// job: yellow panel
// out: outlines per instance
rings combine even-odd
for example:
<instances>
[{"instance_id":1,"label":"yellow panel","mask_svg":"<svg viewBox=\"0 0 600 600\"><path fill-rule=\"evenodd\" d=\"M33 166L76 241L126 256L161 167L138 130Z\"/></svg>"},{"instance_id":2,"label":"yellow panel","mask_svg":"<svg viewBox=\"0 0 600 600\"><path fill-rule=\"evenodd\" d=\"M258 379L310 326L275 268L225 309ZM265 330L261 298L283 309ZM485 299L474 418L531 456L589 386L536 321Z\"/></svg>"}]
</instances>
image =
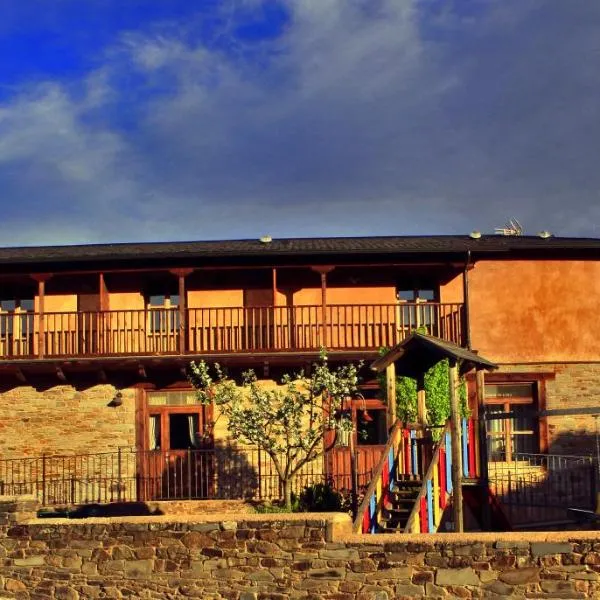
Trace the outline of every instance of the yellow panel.
<instances>
[{"instance_id":1,"label":"yellow panel","mask_svg":"<svg viewBox=\"0 0 600 600\"><path fill-rule=\"evenodd\" d=\"M436 531L439 525L441 517L440 508L439 486L438 469L438 464L436 463L433 468L433 486L432 484L433 492L433 498L434 520L434 524Z\"/></svg>"}]
</instances>

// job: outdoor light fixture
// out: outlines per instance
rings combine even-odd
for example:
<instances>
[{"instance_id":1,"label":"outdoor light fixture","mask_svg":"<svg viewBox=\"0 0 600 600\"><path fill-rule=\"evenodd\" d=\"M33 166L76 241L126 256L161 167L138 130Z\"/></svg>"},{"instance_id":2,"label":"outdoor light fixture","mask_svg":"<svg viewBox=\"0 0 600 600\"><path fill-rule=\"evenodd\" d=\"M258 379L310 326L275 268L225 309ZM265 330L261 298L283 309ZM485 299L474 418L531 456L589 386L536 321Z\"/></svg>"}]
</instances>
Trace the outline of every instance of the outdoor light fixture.
<instances>
[{"instance_id":1,"label":"outdoor light fixture","mask_svg":"<svg viewBox=\"0 0 600 600\"><path fill-rule=\"evenodd\" d=\"M122 405L123 403L123 398L122 393L121 391L117 391L114 397L110 403L109 405L113 407L118 407Z\"/></svg>"},{"instance_id":2,"label":"outdoor light fixture","mask_svg":"<svg viewBox=\"0 0 600 600\"><path fill-rule=\"evenodd\" d=\"M368 423L373 421L373 419L368 412L366 405L366 401L363 395L362 394L358 394L359 397L362 402L362 407L361 411L362 415L362 419L363 421Z\"/></svg>"}]
</instances>

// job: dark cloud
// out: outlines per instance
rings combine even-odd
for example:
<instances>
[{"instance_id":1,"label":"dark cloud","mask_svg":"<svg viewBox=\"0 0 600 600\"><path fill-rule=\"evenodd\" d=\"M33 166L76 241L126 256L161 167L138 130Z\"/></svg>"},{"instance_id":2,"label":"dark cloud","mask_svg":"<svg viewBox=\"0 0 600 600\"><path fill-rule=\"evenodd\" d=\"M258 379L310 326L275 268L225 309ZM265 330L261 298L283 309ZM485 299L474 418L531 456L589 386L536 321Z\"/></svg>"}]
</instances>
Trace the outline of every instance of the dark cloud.
<instances>
[{"instance_id":1,"label":"dark cloud","mask_svg":"<svg viewBox=\"0 0 600 600\"><path fill-rule=\"evenodd\" d=\"M600 94L600 4L585 0L474 2L466 13L463 5L385 0L374 3L342 0L290 2L287 6L288 21L281 34L262 41L237 39L235 13L221 35L232 39L216 47L189 40L195 23L185 22L185 36L174 27L124 33L119 44L107 50L105 65L77 84L78 96L68 86L48 85L25 91L0 107L0 181L11 209L2 227L5 242L17 243L233 237L253 237L267 231L274 235L331 235L465 232L475 228L489 230L516 215L531 233L546 228L563 235L598 235L596 224L600 218L600 122L597 98Z\"/></svg>"}]
</instances>

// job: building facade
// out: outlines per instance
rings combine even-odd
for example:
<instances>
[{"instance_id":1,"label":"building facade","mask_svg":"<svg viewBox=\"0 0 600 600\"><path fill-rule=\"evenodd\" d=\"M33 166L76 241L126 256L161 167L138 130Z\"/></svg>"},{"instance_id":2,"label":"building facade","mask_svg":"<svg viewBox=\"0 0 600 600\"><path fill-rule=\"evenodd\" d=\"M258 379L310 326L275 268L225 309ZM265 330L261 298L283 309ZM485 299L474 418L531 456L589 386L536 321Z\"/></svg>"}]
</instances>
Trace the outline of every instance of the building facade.
<instances>
[{"instance_id":1,"label":"building facade","mask_svg":"<svg viewBox=\"0 0 600 600\"><path fill-rule=\"evenodd\" d=\"M600 292L600 240L488 236L432 236L426 237L305 239L19 248L0 249L0 396L4 406L0 420L0 457L3 461L0 483L11 481L9 469L29 469L38 474L73 469L74 456L89 456L87 470L71 482L71 498L80 498L91 480L104 470L129 482L98 493L97 500L127 499L135 486L137 497L171 496L207 497L214 493L214 465L201 452L236 446L211 408L198 405L185 375L190 360L218 361L235 374L252 367L267 385L274 385L283 372L308 368L325 347L332 363L374 359L381 348L394 346L416 328L473 350L501 365L499 370L486 376L486 411L511 413L511 418L489 421L488 442L494 460L508 461L520 452L580 454L593 451L597 426L593 414L600 381L600 323L596 315ZM362 424L366 435L355 443L364 446L361 471L367 474L377 455L366 447L380 448L386 436L386 411L375 382L366 377L361 403L352 410L357 421L368 408L370 420ZM248 481L267 467L263 456L245 456ZM339 472L346 458L332 457L328 468ZM39 464L39 457L60 456L63 462ZM553 417L553 409L588 409ZM220 468L240 473L232 458ZM63 480L56 496L68 494ZM190 466L190 450L200 457ZM255 483L259 495L269 493ZM248 484L235 476L235 485Z\"/></svg>"}]
</instances>

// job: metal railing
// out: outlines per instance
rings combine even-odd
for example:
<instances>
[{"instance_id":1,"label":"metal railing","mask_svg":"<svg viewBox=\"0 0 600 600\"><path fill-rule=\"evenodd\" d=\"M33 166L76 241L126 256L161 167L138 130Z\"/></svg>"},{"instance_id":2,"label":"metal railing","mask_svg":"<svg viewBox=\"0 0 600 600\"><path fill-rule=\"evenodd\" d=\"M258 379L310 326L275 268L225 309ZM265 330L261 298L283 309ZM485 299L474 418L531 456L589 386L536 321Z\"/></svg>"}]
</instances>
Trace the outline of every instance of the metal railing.
<instances>
[{"instance_id":1,"label":"metal railing","mask_svg":"<svg viewBox=\"0 0 600 600\"><path fill-rule=\"evenodd\" d=\"M27 313L0 313L0 358L17 358L126 355L276 351L315 351L323 347L335 350L361 349L372 350L395 345L417 328L422 328L431 335L460 344L463 336L463 305L459 303L427 303L364 304L315 306L276 306L254 307L190 308L182 312L177 308L157 308L133 310Z\"/></svg>"},{"instance_id":2,"label":"metal railing","mask_svg":"<svg viewBox=\"0 0 600 600\"><path fill-rule=\"evenodd\" d=\"M202 450L142 451L131 449L120 449L114 452L76 455L50 455L0 460L0 495L32 494L38 498L43 506L62 506L118 502L139 502L155 500L218 499L242 499L273 500L282 498L281 481L269 456L258 448L226 447ZM306 464L292 479L292 492L298 495L307 485L327 481L338 487L351 478L349 473L337 473L327 477L322 458ZM359 473L361 479L368 480L371 473Z\"/></svg>"},{"instance_id":3,"label":"metal railing","mask_svg":"<svg viewBox=\"0 0 600 600\"><path fill-rule=\"evenodd\" d=\"M587 509L595 509L597 485L595 464L592 458L588 456L516 453L510 462L490 462L488 468L490 492L494 495L506 517L513 527L520 527L548 522L571 520L566 510L570 508Z\"/></svg>"}]
</instances>

